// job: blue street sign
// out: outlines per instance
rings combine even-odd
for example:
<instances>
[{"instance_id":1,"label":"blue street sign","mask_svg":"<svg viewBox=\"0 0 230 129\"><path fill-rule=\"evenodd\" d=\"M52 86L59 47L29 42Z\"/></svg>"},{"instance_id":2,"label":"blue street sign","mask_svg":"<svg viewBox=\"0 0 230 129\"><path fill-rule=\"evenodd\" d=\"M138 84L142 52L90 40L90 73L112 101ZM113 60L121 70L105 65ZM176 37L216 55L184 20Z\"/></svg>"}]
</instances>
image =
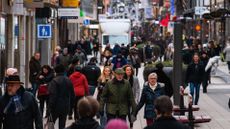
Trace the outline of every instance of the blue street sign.
<instances>
[{"instance_id":1,"label":"blue street sign","mask_svg":"<svg viewBox=\"0 0 230 129\"><path fill-rule=\"evenodd\" d=\"M83 21L83 25L89 25L90 24L90 20L88 19L87 19Z\"/></svg>"},{"instance_id":2,"label":"blue street sign","mask_svg":"<svg viewBox=\"0 0 230 129\"><path fill-rule=\"evenodd\" d=\"M51 25L49 24L38 24L37 27L37 37L40 38L51 38L52 34Z\"/></svg>"}]
</instances>

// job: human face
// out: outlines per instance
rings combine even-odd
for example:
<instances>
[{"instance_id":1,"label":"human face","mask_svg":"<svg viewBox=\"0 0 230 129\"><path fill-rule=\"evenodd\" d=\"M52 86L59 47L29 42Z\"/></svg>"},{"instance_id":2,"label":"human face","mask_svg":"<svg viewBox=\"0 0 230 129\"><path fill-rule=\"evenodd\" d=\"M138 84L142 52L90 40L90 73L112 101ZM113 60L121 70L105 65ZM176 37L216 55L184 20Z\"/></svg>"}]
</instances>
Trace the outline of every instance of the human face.
<instances>
[{"instance_id":1,"label":"human face","mask_svg":"<svg viewBox=\"0 0 230 129\"><path fill-rule=\"evenodd\" d=\"M7 87L7 91L8 95L12 96L15 95L16 95L17 91L20 87L20 84L8 84Z\"/></svg>"},{"instance_id":2,"label":"human face","mask_svg":"<svg viewBox=\"0 0 230 129\"><path fill-rule=\"evenodd\" d=\"M40 60L40 53L36 53L35 56L34 56L36 60Z\"/></svg>"},{"instance_id":3,"label":"human face","mask_svg":"<svg viewBox=\"0 0 230 129\"><path fill-rule=\"evenodd\" d=\"M199 62L199 56L197 55L195 55L194 54L193 59L195 63Z\"/></svg>"},{"instance_id":4,"label":"human face","mask_svg":"<svg viewBox=\"0 0 230 129\"><path fill-rule=\"evenodd\" d=\"M48 72L49 71L45 68L43 68L43 73L47 74Z\"/></svg>"},{"instance_id":5,"label":"human face","mask_svg":"<svg viewBox=\"0 0 230 129\"><path fill-rule=\"evenodd\" d=\"M131 67L126 67L125 72L127 76L131 76L132 75L132 71Z\"/></svg>"},{"instance_id":6,"label":"human face","mask_svg":"<svg viewBox=\"0 0 230 129\"><path fill-rule=\"evenodd\" d=\"M123 76L125 75L121 74L115 74L115 76L118 81L122 81L123 80Z\"/></svg>"},{"instance_id":7,"label":"human face","mask_svg":"<svg viewBox=\"0 0 230 129\"><path fill-rule=\"evenodd\" d=\"M151 84L149 85L155 85L157 82L157 77L155 76L151 76L148 78L148 82Z\"/></svg>"},{"instance_id":8,"label":"human face","mask_svg":"<svg viewBox=\"0 0 230 129\"><path fill-rule=\"evenodd\" d=\"M109 76L111 72L109 68L105 68L104 70L104 74L105 76Z\"/></svg>"}]
</instances>

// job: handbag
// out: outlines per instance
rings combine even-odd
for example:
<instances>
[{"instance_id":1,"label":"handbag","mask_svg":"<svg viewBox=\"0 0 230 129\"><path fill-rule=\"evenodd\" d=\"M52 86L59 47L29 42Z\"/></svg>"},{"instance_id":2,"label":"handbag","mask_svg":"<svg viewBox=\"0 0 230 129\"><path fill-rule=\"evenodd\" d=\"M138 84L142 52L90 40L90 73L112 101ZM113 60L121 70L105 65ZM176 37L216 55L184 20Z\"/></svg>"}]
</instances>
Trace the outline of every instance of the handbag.
<instances>
[{"instance_id":1,"label":"handbag","mask_svg":"<svg viewBox=\"0 0 230 129\"><path fill-rule=\"evenodd\" d=\"M52 118L52 115L50 114L45 125L44 124L44 129L55 129L55 125Z\"/></svg>"},{"instance_id":2,"label":"handbag","mask_svg":"<svg viewBox=\"0 0 230 129\"><path fill-rule=\"evenodd\" d=\"M48 88L47 84L41 84L38 89L38 96L48 95L49 94L48 89Z\"/></svg>"}]
</instances>

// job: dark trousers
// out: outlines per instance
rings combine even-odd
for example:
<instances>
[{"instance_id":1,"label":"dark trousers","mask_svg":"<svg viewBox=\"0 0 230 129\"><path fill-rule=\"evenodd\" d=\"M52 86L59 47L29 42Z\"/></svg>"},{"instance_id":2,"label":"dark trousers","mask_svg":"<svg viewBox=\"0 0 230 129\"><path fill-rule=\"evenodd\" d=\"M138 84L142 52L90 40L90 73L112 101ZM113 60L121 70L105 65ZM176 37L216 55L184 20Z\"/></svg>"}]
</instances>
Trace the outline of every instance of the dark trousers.
<instances>
[{"instance_id":1,"label":"dark trousers","mask_svg":"<svg viewBox=\"0 0 230 129\"><path fill-rule=\"evenodd\" d=\"M52 113L53 122L55 123L58 118L59 120L59 129L64 129L66 124L66 122L67 114L62 113L64 114L58 113L59 114L55 113Z\"/></svg>"},{"instance_id":2,"label":"dark trousers","mask_svg":"<svg viewBox=\"0 0 230 129\"><path fill-rule=\"evenodd\" d=\"M77 105L79 101L83 96L77 96L75 97L74 110L74 119L76 120L80 118L78 111Z\"/></svg>"},{"instance_id":3,"label":"dark trousers","mask_svg":"<svg viewBox=\"0 0 230 129\"><path fill-rule=\"evenodd\" d=\"M38 84L36 83L32 83L32 92L35 97L38 87Z\"/></svg>"},{"instance_id":4,"label":"dark trousers","mask_svg":"<svg viewBox=\"0 0 230 129\"><path fill-rule=\"evenodd\" d=\"M49 96L47 95L43 95L45 96L40 96L38 97L40 104L41 117L42 115L43 117L44 108L45 102L46 104L46 109L48 109L48 102ZM47 114L47 110L46 113ZM46 116L47 116L48 115L46 115Z\"/></svg>"},{"instance_id":5,"label":"dark trousers","mask_svg":"<svg viewBox=\"0 0 230 129\"><path fill-rule=\"evenodd\" d=\"M124 115L120 116L107 113L107 122L111 121L110 120L118 118L123 120L126 121L126 115Z\"/></svg>"}]
</instances>

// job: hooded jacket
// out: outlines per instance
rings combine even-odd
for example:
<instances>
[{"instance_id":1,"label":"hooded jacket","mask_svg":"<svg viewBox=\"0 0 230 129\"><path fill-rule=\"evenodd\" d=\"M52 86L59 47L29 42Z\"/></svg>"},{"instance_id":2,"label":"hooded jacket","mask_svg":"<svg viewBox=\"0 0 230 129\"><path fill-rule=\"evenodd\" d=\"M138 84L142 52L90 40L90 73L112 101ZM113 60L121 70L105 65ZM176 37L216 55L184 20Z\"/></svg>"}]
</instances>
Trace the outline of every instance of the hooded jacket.
<instances>
[{"instance_id":1,"label":"hooded jacket","mask_svg":"<svg viewBox=\"0 0 230 129\"><path fill-rule=\"evenodd\" d=\"M74 123L70 126L67 128L65 129L102 129L102 128L97 121L92 118L81 118L81 119Z\"/></svg>"},{"instance_id":2,"label":"hooded jacket","mask_svg":"<svg viewBox=\"0 0 230 129\"><path fill-rule=\"evenodd\" d=\"M73 85L74 89L75 96L81 96L88 95L89 93L88 82L84 74L83 74L79 72L74 72L69 78L71 81Z\"/></svg>"}]
</instances>

